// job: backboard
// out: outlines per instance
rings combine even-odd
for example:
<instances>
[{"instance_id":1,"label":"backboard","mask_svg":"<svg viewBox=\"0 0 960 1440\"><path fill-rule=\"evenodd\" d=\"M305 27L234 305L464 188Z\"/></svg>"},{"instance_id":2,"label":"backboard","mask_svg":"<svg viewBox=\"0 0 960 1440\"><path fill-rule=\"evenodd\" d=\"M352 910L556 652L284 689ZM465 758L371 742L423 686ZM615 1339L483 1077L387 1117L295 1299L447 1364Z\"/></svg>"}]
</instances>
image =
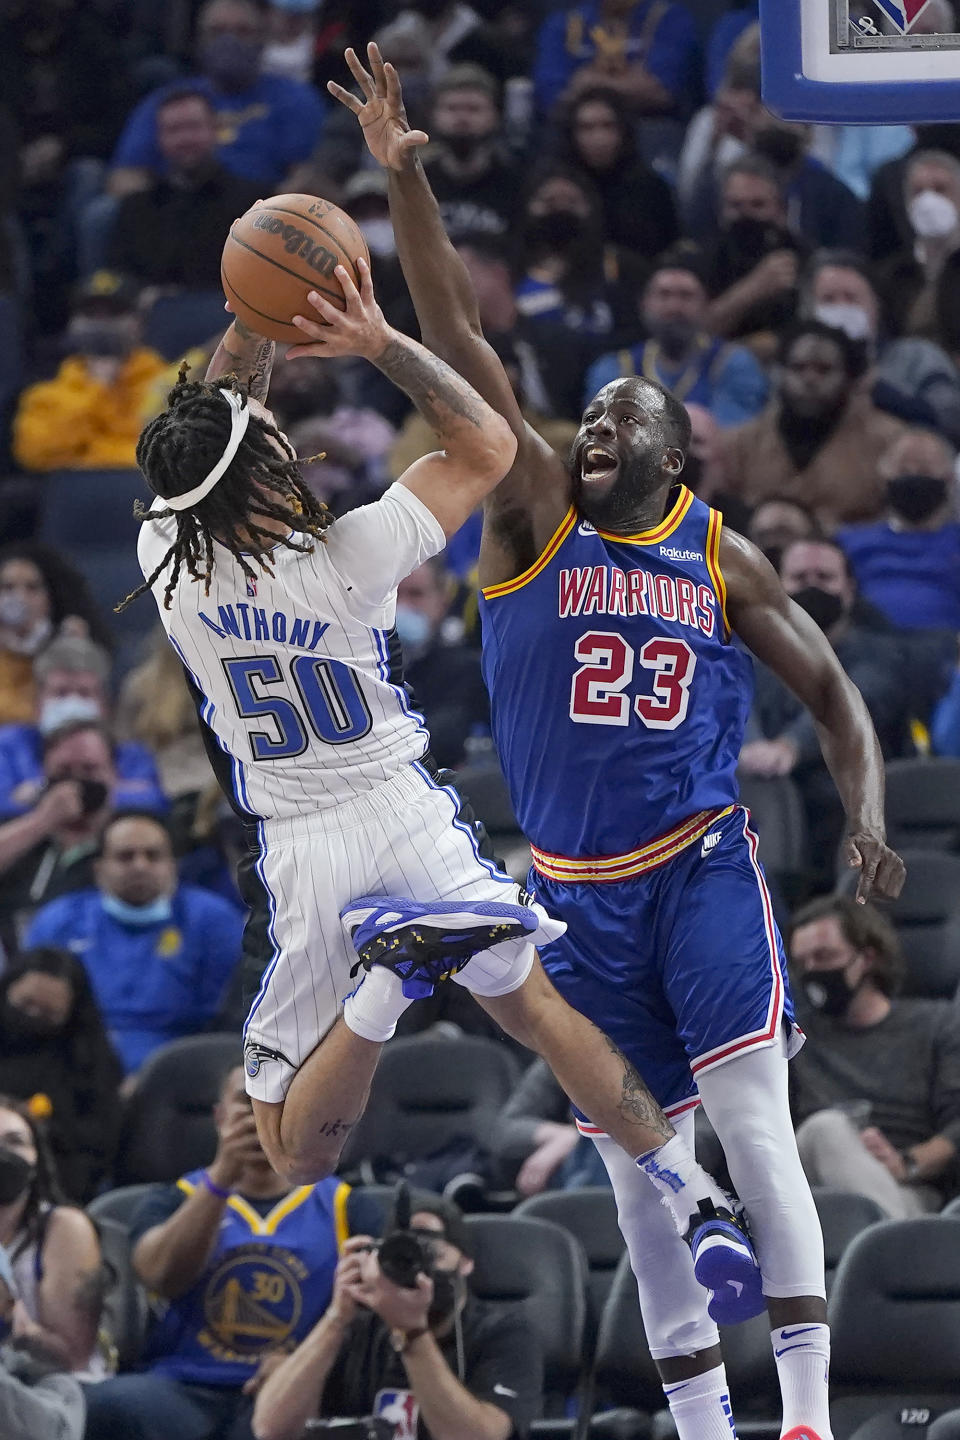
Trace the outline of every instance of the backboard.
<instances>
[{"instance_id":1,"label":"backboard","mask_svg":"<svg viewBox=\"0 0 960 1440\"><path fill-rule=\"evenodd\" d=\"M949 0L760 0L762 76L763 100L772 111L790 120L860 124L960 121L960 26Z\"/></svg>"}]
</instances>

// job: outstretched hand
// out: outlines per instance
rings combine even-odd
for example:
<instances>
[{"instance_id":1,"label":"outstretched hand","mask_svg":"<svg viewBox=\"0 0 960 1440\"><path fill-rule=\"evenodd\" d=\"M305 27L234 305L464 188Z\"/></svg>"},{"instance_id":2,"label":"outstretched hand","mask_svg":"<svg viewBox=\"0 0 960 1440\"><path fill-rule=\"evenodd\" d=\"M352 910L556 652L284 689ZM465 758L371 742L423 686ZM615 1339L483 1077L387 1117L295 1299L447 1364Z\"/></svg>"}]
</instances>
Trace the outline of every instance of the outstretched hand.
<instances>
[{"instance_id":1,"label":"outstretched hand","mask_svg":"<svg viewBox=\"0 0 960 1440\"><path fill-rule=\"evenodd\" d=\"M291 347L286 354L287 360L315 356L326 358L355 355L373 360L382 353L390 339L391 331L375 298L368 263L361 257L356 262L360 280L359 292L345 267L338 264L334 273L342 288L346 304L342 311L313 290L306 296L316 314L311 317L297 315L292 318L292 324L302 331L306 343Z\"/></svg>"},{"instance_id":2,"label":"outstretched hand","mask_svg":"<svg viewBox=\"0 0 960 1440\"><path fill-rule=\"evenodd\" d=\"M358 116L369 151L384 168L400 171L408 168L414 163L417 149L428 142L428 135L422 130L411 130L404 107L399 77L393 65L383 60L377 44L371 42L366 49L370 69L368 73L353 48L345 50L345 58L365 97L364 102L332 80L327 83L328 92Z\"/></svg>"}]
</instances>

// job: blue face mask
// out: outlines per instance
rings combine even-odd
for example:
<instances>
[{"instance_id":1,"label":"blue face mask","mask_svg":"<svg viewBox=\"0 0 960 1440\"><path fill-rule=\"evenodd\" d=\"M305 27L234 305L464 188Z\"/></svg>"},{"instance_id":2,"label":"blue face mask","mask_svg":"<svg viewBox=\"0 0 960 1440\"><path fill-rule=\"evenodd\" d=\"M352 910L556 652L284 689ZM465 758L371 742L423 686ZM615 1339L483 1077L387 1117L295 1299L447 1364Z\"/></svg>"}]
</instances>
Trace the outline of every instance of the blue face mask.
<instances>
[{"instance_id":1,"label":"blue face mask","mask_svg":"<svg viewBox=\"0 0 960 1440\"><path fill-rule=\"evenodd\" d=\"M431 624L429 618L420 611L401 604L397 606L395 624L398 635L404 648L410 650L418 650L427 645L431 637Z\"/></svg>"},{"instance_id":2,"label":"blue face mask","mask_svg":"<svg viewBox=\"0 0 960 1440\"><path fill-rule=\"evenodd\" d=\"M169 922L172 918L172 899L168 896L162 896L146 905L137 906L129 903L107 892L102 892L101 897L102 907L107 915L121 924L139 928L144 928Z\"/></svg>"}]
</instances>

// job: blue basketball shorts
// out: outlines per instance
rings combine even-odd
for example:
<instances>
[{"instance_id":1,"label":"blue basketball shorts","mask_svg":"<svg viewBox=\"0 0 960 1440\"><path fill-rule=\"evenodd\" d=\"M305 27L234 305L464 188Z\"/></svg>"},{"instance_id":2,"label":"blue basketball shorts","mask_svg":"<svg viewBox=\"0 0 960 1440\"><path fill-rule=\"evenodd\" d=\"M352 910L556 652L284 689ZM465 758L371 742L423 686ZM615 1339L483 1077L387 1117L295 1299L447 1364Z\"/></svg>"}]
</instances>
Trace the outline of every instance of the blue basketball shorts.
<instances>
[{"instance_id":1,"label":"blue basketball shorts","mask_svg":"<svg viewBox=\"0 0 960 1440\"><path fill-rule=\"evenodd\" d=\"M566 934L540 952L545 971L562 996L601 1029L634 1065L660 1105L672 1118L698 1105L697 1076L730 1059L775 1043L786 1026L788 1054L796 1053L804 1039L795 1022L783 948L746 809L738 806L719 815L707 832L664 864L626 880L603 883L557 881L533 869L527 885L547 909L567 922ZM584 1133L598 1133L586 1117L580 1117Z\"/></svg>"}]
</instances>

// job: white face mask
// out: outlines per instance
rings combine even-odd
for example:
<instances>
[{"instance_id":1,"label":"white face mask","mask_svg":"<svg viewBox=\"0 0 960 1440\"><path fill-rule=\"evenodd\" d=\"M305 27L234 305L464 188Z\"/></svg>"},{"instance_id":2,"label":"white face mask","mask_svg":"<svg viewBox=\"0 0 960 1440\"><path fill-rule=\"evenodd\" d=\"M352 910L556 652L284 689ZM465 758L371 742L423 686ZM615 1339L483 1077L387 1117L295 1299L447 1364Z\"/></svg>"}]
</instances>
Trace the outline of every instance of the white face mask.
<instances>
[{"instance_id":1,"label":"white face mask","mask_svg":"<svg viewBox=\"0 0 960 1440\"><path fill-rule=\"evenodd\" d=\"M100 720L102 711L96 700L79 695L66 695L51 698L43 703L38 720L38 727L42 735L49 735L62 726L75 721Z\"/></svg>"},{"instance_id":2,"label":"white face mask","mask_svg":"<svg viewBox=\"0 0 960 1440\"><path fill-rule=\"evenodd\" d=\"M946 196L932 190L923 190L912 198L908 206L908 216L915 234L922 239L938 239L947 236L957 228L960 218L956 205Z\"/></svg>"},{"instance_id":3,"label":"white face mask","mask_svg":"<svg viewBox=\"0 0 960 1440\"><path fill-rule=\"evenodd\" d=\"M302 82L309 82L312 77L314 57L315 36L312 30L289 42L269 42L263 52L262 67L263 73L279 75Z\"/></svg>"},{"instance_id":4,"label":"white face mask","mask_svg":"<svg viewBox=\"0 0 960 1440\"><path fill-rule=\"evenodd\" d=\"M852 341L863 341L873 338L870 314L864 307L851 303L827 303L816 306L814 314L816 319L826 325L844 332Z\"/></svg>"},{"instance_id":5,"label":"white face mask","mask_svg":"<svg viewBox=\"0 0 960 1440\"><path fill-rule=\"evenodd\" d=\"M389 217L373 218L360 222L358 226L366 241L372 255L383 257L389 257L396 254L396 243L392 223Z\"/></svg>"}]
</instances>

